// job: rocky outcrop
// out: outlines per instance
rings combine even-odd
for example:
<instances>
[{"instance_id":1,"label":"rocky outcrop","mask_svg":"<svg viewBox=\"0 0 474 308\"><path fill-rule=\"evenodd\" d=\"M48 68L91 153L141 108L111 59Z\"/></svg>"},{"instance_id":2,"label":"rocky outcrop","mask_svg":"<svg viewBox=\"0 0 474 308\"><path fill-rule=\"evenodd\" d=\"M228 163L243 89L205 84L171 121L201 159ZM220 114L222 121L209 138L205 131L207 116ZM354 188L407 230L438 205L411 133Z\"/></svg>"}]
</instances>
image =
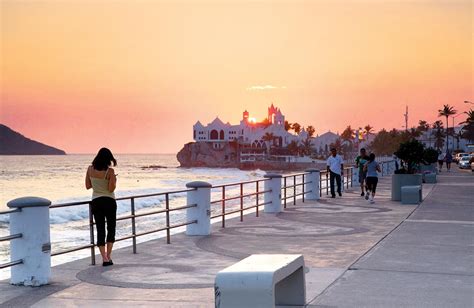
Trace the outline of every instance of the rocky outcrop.
<instances>
[{"instance_id":1,"label":"rocky outcrop","mask_svg":"<svg viewBox=\"0 0 474 308\"><path fill-rule=\"evenodd\" d=\"M178 152L177 158L180 163L181 167L224 167L231 168L229 167L239 168L239 160L236 145L229 143L220 143L221 148L217 149L213 148L213 143L203 142L196 143L192 142L184 145L183 149Z\"/></svg>"},{"instance_id":2,"label":"rocky outcrop","mask_svg":"<svg viewBox=\"0 0 474 308\"><path fill-rule=\"evenodd\" d=\"M200 167L223 168L237 168L247 170L253 170L257 169L264 170L297 171L304 170L308 168L316 168L321 169L325 168L325 165L317 162L298 163L292 162L271 161L267 160L240 163L239 150L237 144L233 143L220 143L221 148L214 148L213 143L207 142L192 142L185 145L177 154L177 158L180 163L181 167Z\"/></svg>"},{"instance_id":3,"label":"rocky outcrop","mask_svg":"<svg viewBox=\"0 0 474 308\"><path fill-rule=\"evenodd\" d=\"M0 123L0 155L65 155L66 153L61 150L27 138L19 133Z\"/></svg>"}]
</instances>

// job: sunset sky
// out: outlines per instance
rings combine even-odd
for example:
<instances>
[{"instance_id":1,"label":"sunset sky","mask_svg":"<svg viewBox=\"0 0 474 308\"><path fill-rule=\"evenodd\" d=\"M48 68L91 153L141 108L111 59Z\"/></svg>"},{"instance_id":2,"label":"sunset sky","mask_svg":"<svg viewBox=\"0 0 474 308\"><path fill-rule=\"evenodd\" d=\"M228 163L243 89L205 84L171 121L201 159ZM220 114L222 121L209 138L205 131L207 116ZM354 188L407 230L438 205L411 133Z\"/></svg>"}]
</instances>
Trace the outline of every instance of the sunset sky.
<instances>
[{"instance_id":1,"label":"sunset sky","mask_svg":"<svg viewBox=\"0 0 474 308\"><path fill-rule=\"evenodd\" d=\"M453 105L460 112L474 106L462 103L466 100L473 101L473 5L471 0L421 1L348 0L342 1L220 1L68 0L43 1L3 0L1 4L1 93L0 122L29 137L62 149L69 153L92 153L104 145L119 153L176 153L183 144L192 140L192 125L198 120L205 124L211 122L217 115L225 122L237 124L246 108L257 119L263 118L271 101L280 108L290 122L297 122L304 126L313 125L318 133L342 131L349 123L354 127L370 124L376 128L402 128L405 105L410 107L410 127L422 119L433 122L443 104Z\"/></svg>"}]
</instances>

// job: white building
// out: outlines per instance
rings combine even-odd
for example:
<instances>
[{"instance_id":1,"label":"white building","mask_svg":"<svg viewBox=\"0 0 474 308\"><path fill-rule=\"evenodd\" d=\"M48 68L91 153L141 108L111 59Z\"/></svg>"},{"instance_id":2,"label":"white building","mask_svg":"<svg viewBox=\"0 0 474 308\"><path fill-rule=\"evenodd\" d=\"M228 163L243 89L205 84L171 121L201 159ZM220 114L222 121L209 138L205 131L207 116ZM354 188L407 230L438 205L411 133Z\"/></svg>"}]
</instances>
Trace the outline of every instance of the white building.
<instances>
[{"instance_id":1,"label":"white building","mask_svg":"<svg viewBox=\"0 0 474 308\"><path fill-rule=\"evenodd\" d=\"M268 114L266 119L262 122L258 123L255 119L250 117L248 111L244 111L242 119L238 125L233 125L222 122L217 116L212 122L205 126L199 121L193 126L193 139L197 142L213 142L213 148L222 148L224 143L235 141L241 144L248 145L255 148L267 148L267 141L262 140L266 133L272 134L275 138L273 142L276 146L286 147L292 140L301 141L307 138L307 134L304 130L297 136L290 133L285 130L285 118L280 109L273 106L273 104L268 109Z\"/></svg>"}]
</instances>

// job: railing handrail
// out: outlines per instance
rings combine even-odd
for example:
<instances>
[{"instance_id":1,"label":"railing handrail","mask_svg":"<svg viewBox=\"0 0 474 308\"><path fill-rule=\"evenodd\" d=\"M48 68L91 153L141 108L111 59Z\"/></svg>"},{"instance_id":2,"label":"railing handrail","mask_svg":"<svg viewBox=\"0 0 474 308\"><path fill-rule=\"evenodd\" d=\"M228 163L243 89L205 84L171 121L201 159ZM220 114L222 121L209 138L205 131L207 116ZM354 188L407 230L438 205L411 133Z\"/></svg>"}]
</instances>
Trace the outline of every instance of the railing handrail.
<instances>
[{"instance_id":1,"label":"railing handrail","mask_svg":"<svg viewBox=\"0 0 474 308\"><path fill-rule=\"evenodd\" d=\"M174 194L187 192L196 190L196 188L190 188L190 189L161 192L148 194L134 195L122 197L115 198L116 201L124 200L135 199L150 197ZM54 204L50 205L50 208L56 208L81 205L89 204L92 200L85 200L83 201L71 202ZM1 211L0 214L2 213Z\"/></svg>"},{"instance_id":2,"label":"railing handrail","mask_svg":"<svg viewBox=\"0 0 474 308\"><path fill-rule=\"evenodd\" d=\"M238 182L234 182L223 184L216 185L212 185L211 189L215 188L219 188L231 186L237 186L243 184L249 184L258 182L262 182L270 180L271 179L256 179L258 180L253 180Z\"/></svg>"}]
</instances>

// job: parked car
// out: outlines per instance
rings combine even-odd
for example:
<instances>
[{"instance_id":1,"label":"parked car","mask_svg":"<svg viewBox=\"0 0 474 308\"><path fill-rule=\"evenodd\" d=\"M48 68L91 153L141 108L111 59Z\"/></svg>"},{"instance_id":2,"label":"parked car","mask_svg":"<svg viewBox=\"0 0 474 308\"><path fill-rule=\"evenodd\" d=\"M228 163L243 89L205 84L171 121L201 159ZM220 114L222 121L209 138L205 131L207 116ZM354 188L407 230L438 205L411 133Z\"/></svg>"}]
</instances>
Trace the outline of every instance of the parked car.
<instances>
[{"instance_id":1,"label":"parked car","mask_svg":"<svg viewBox=\"0 0 474 308\"><path fill-rule=\"evenodd\" d=\"M471 167L471 171L474 172L474 155L471 155L470 163Z\"/></svg>"},{"instance_id":2,"label":"parked car","mask_svg":"<svg viewBox=\"0 0 474 308\"><path fill-rule=\"evenodd\" d=\"M465 156L461 157L461 158L458 165L460 169L470 169L471 167L471 158L473 158L469 155L467 156Z\"/></svg>"},{"instance_id":3,"label":"parked car","mask_svg":"<svg viewBox=\"0 0 474 308\"><path fill-rule=\"evenodd\" d=\"M460 159L465 156L470 156L470 154L468 153L457 153L453 159L453 160L455 163L459 163Z\"/></svg>"}]
</instances>

